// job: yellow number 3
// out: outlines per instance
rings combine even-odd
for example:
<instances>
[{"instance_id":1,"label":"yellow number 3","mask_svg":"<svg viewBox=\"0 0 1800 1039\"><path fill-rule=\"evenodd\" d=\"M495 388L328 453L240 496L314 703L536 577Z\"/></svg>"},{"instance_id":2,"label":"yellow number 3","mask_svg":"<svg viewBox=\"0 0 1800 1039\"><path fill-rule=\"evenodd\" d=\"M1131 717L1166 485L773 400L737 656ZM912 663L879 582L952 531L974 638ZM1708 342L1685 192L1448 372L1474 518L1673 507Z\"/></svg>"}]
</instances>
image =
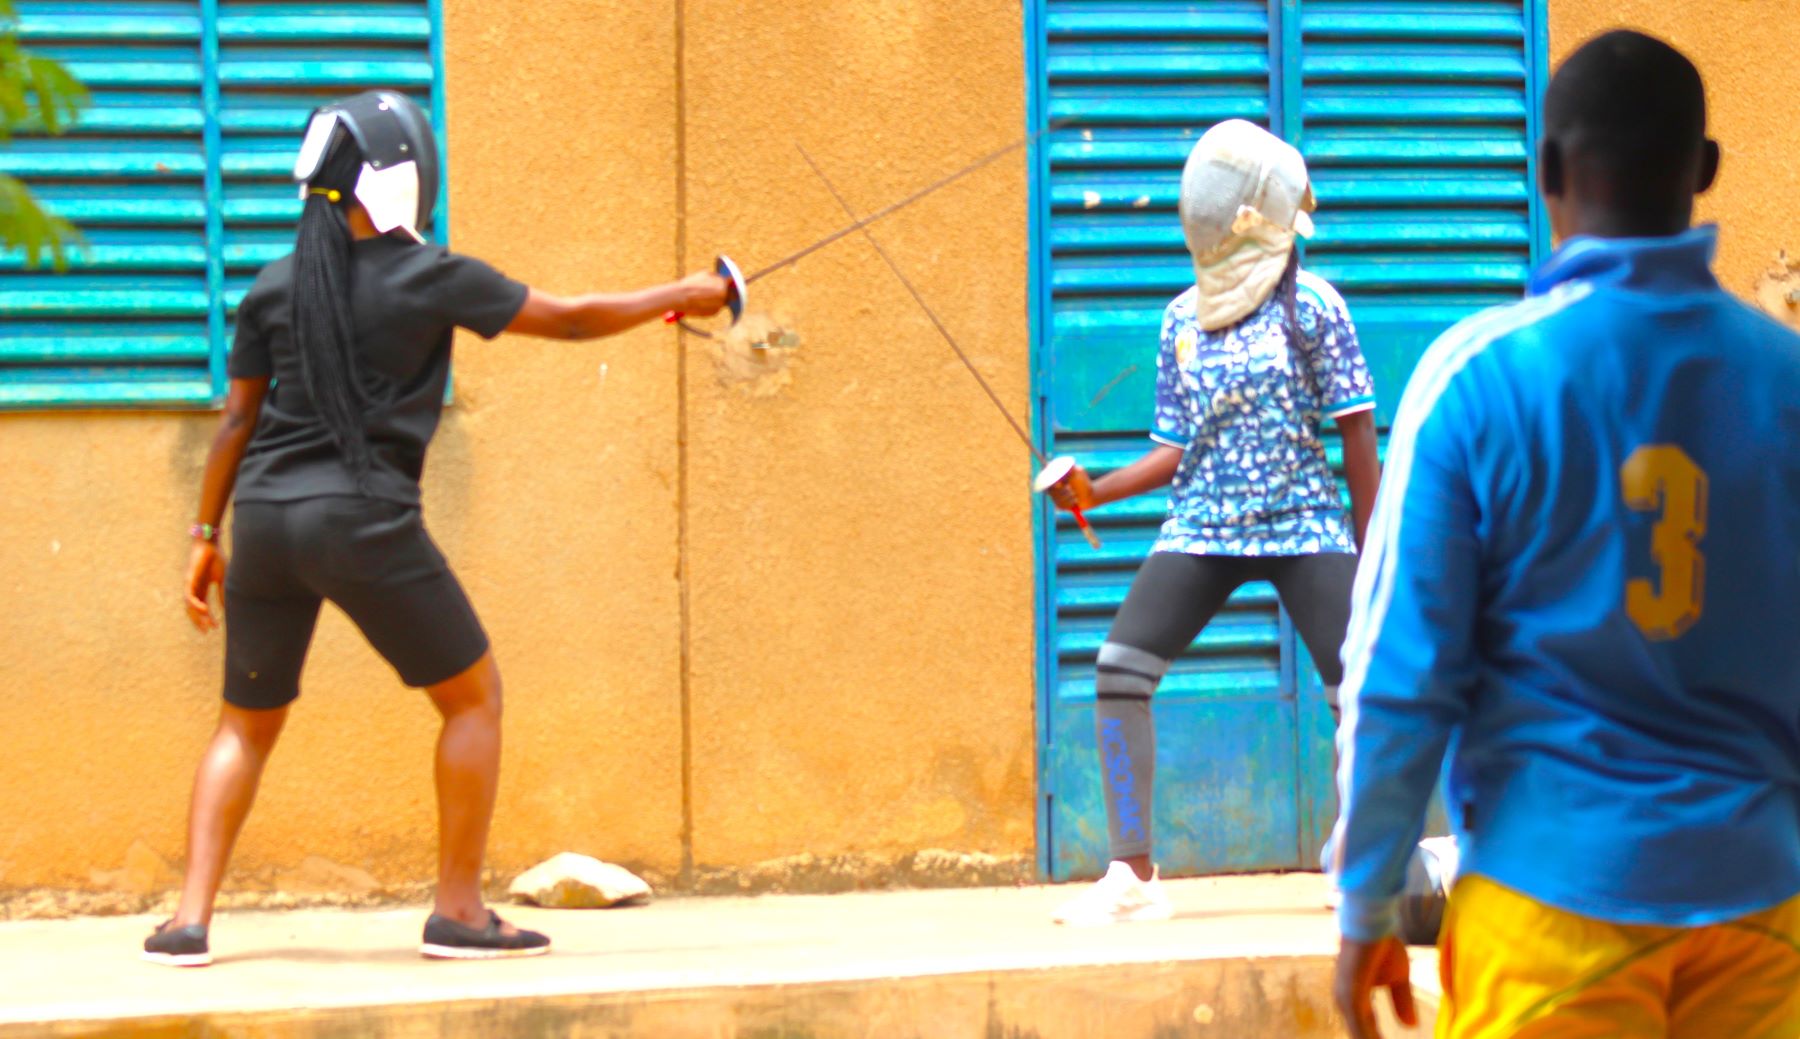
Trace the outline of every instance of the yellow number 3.
<instances>
[{"instance_id":1,"label":"yellow number 3","mask_svg":"<svg viewBox=\"0 0 1800 1039\"><path fill-rule=\"evenodd\" d=\"M1633 452L1621 468L1621 486L1626 505L1634 511L1660 513L1652 532L1651 557L1661 573L1657 584L1646 578L1629 578L1626 588L1626 611L1648 639L1662 642L1680 637L1700 619L1703 609L1705 562L1698 546L1707 529L1708 478L1703 470L1677 445L1644 445Z\"/></svg>"}]
</instances>

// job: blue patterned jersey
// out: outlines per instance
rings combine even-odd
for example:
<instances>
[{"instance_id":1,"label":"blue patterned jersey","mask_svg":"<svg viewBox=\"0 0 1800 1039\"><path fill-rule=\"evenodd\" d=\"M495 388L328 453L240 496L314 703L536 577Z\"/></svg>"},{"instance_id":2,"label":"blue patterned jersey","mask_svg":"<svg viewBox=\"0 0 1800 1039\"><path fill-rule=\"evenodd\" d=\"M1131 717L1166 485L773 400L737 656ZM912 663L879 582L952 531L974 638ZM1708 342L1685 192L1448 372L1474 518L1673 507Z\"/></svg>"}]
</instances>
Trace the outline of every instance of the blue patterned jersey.
<instances>
[{"instance_id":1,"label":"blue patterned jersey","mask_svg":"<svg viewBox=\"0 0 1800 1039\"><path fill-rule=\"evenodd\" d=\"M1169 515L1153 550L1215 555L1250 556L1355 553L1356 547L1319 433L1322 421L1375 407L1373 387L1346 304L1326 281L1302 270L1296 299L1302 342L1289 346L1281 301L1273 297L1235 326L1209 332L1199 328L1194 311L1196 288L1177 296L1165 310L1158 361L1153 440L1184 451L1172 485Z\"/></svg>"}]
</instances>

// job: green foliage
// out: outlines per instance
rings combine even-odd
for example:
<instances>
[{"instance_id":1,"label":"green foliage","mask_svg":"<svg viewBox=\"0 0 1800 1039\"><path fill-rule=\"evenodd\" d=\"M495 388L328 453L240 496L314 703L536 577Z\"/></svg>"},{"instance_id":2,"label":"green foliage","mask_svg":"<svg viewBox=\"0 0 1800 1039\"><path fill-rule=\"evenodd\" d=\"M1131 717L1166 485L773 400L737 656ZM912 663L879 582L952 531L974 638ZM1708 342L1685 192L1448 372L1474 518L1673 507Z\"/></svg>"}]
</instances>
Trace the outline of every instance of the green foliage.
<instances>
[{"instance_id":1,"label":"green foliage","mask_svg":"<svg viewBox=\"0 0 1800 1039\"><path fill-rule=\"evenodd\" d=\"M18 45L18 19L12 0L0 0L0 146L8 142L20 130L58 135L68 130L89 98L86 89L59 63ZM29 266L36 267L47 252L58 270L66 269L68 249L82 241L78 231L69 221L46 211L21 181L0 173L0 250L23 249Z\"/></svg>"}]
</instances>

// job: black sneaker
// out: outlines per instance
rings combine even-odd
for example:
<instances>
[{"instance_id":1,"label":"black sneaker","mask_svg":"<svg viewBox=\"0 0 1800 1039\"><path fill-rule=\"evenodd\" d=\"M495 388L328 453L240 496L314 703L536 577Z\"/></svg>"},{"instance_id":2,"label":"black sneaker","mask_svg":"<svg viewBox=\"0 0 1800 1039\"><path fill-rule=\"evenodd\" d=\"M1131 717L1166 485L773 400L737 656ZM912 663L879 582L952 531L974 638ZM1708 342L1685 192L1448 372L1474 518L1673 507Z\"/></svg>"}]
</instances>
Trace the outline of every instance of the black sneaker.
<instances>
[{"instance_id":1,"label":"black sneaker","mask_svg":"<svg viewBox=\"0 0 1800 1039\"><path fill-rule=\"evenodd\" d=\"M496 913L489 909L489 925L484 929L476 929L439 914L432 914L425 925L420 953L427 958L456 959L489 959L522 957L546 954L550 951L550 939L544 934L522 929L509 935L502 932L503 921Z\"/></svg>"},{"instance_id":2,"label":"black sneaker","mask_svg":"<svg viewBox=\"0 0 1800 1039\"><path fill-rule=\"evenodd\" d=\"M172 919L160 925L144 943L142 956L147 961L178 967L197 967L209 965L212 961L208 941L208 928L202 924L176 928Z\"/></svg>"}]
</instances>

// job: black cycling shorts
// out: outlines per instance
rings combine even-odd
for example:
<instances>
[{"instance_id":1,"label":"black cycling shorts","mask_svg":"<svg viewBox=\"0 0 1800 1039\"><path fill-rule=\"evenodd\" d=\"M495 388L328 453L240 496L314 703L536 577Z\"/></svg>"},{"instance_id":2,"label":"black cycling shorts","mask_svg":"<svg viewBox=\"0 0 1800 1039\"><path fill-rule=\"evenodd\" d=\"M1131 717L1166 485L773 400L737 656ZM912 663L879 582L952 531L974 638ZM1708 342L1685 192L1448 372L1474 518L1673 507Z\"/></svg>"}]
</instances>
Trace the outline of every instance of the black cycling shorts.
<instances>
[{"instance_id":1,"label":"black cycling shorts","mask_svg":"<svg viewBox=\"0 0 1800 1039\"><path fill-rule=\"evenodd\" d=\"M278 503L244 502L234 509L232 547L224 589L226 645L225 700L247 709L274 709L288 704L298 695L300 675L323 600L341 608L408 685L422 688L457 676L488 652L488 639L457 579L424 528L420 508L368 498L337 496Z\"/></svg>"}]
</instances>

